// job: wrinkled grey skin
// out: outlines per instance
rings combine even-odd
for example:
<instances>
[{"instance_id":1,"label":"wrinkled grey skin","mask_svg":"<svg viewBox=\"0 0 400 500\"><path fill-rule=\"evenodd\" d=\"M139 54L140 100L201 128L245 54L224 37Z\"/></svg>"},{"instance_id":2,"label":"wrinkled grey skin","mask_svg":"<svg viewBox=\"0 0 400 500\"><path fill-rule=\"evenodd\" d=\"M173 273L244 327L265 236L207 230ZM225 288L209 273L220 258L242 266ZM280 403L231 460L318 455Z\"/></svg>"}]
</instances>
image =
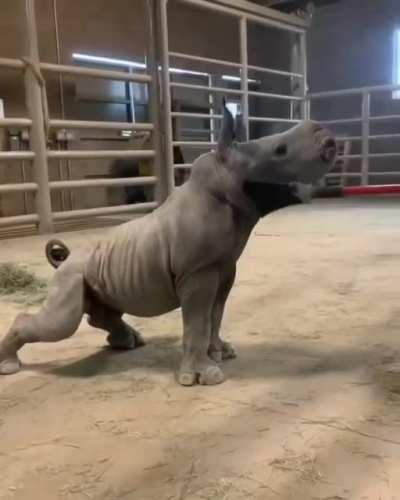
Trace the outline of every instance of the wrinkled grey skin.
<instances>
[{"instance_id":1,"label":"wrinkled grey skin","mask_svg":"<svg viewBox=\"0 0 400 500\"><path fill-rule=\"evenodd\" d=\"M243 183L249 181L275 183L286 183L296 181L307 183L319 179L331 167L335 154L335 144L329 133L315 122L304 122L285 133L241 143L234 142L234 137L240 136L239 125L235 128L231 114L225 108L222 130L217 151L204 154L196 161L189 181L173 193L162 206L147 216L133 220L116 228L95 245L82 251L74 251L55 273L48 299L37 314L19 314L0 345L0 374L17 373L21 365L16 353L24 344L34 342L53 342L68 338L77 330L83 315L87 313L89 325L108 331L108 343L115 348L134 348L144 344L140 334L122 320L123 313L141 317L157 316L181 306L183 319L183 355L177 378L182 385L205 384L210 385L222 382L224 377L220 364L221 360L236 357L233 348L221 339L219 332L225 304L235 278L236 263L244 248L251 232L261 215L253 201L244 193ZM284 201L264 212L290 204Z\"/></svg>"}]
</instances>

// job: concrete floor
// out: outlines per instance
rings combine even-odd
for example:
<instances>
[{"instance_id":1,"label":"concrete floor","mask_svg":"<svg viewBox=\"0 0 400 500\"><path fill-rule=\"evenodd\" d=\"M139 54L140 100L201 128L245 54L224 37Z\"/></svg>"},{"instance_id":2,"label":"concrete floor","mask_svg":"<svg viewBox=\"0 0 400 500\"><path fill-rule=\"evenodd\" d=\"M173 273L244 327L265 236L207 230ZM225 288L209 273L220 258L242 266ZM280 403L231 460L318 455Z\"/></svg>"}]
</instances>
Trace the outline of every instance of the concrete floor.
<instances>
[{"instance_id":1,"label":"concrete floor","mask_svg":"<svg viewBox=\"0 0 400 500\"><path fill-rule=\"evenodd\" d=\"M139 351L113 354L103 348L105 335L82 324L76 337L56 345L33 345L23 350L24 372L0 379L0 498L24 500L40 499L231 500L258 499L329 500L352 499L391 500L400 498L400 399L396 391L397 375L389 380L382 366L399 360L400 331L400 198L327 202L286 209L263 220L257 227L240 262L237 280L229 302L223 326L226 337L235 345L239 358L224 364L228 380L220 386L184 388L177 385L173 375L179 359L181 328L179 311L152 320L131 320L147 337L149 344ZM45 278L53 274L43 256L43 237L0 241L1 260L23 262ZM21 305L1 300L1 326L4 332ZM71 246L97 238L99 230L62 235Z\"/></svg>"}]
</instances>

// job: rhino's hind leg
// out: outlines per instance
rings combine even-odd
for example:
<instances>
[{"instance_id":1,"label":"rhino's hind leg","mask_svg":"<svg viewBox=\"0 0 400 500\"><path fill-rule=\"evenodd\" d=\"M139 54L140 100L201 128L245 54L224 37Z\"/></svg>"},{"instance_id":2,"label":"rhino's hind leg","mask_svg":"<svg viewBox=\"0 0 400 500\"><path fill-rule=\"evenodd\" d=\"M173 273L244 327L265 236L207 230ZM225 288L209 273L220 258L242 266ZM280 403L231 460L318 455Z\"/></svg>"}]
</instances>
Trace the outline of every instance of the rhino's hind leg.
<instances>
[{"instance_id":1,"label":"rhino's hind leg","mask_svg":"<svg viewBox=\"0 0 400 500\"><path fill-rule=\"evenodd\" d=\"M92 326L108 332L107 341L112 349L133 349L146 345L140 333L122 320L122 313L119 312L101 303L98 299L90 298L88 313L88 323Z\"/></svg>"},{"instance_id":2,"label":"rhino's hind leg","mask_svg":"<svg viewBox=\"0 0 400 500\"><path fill-rule=\"evenodd\" d=\"M14 373L20 370L21 366L17 353L26 343L43 342L55 342L72 336L77 329L83 316L84 300L84 281L81 273L69 269L67 264L56 275L51 286L48 298L37 314L19 314L14 321L5 337L0 344L0 374L4 375Z\"/></svg>"}]
</instances>

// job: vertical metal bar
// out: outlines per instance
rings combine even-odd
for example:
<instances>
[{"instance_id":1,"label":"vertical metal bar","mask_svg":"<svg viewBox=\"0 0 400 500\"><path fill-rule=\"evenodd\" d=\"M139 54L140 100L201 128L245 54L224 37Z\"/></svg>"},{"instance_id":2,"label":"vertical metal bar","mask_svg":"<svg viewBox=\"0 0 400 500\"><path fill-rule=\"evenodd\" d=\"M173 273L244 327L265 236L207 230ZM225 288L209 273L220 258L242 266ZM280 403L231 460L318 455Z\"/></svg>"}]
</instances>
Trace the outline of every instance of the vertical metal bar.
<instances>
[{"instance_id":1,"label":"vertical metal bar","mask_svg":"<svg viewBox=\"0 0 400 500\"><path fill-rule=\"evenodd\" d=\"M161 68L161 87L162 87L160 104L161 112L162 136L162 142L164 159L163 163L160 167L161 178L159 179L161 200L164 200L173 190L175 186L174 175L173 135L172 129L171 110L170 78L169 69L169 52L168 29L167 4L168 0L156 0L155 5L155 16L156 20L154 33L157 38L157 51L159 54L159 60Z\"/></svg>"},{"instance_id":2,"label":"vertical metal bar","mask_svg":"<svg viewBox=\"0 0 400 500\"><path fill-rule=\"evenodd\" d=\"M155 20L157 19L156 4L159 0L146 0L148 33L147 64L147 71L152 77L152 81L149 85L148 90L151 120L154 126L153 135L153 146L156 153L154 160L154 174L157 178L156 192L155 195L157 201L161 203L165 200L172 191L174 186L173 167L173 157L172 160L172 165L169 169L163 168L165 164L163 156L163 150L161 142L160 123L163 117L161 112L160 101L160 82L157 58L157 35L155 29ZM169 149L172 153L172 137Z\"/></svg>"},{"instance_id":3,"label":"vertical metal bar","mask_svg":"<svg viewBox=\"0 0 400 500\"><path fill-rule=\"evenodd\" d=\"M310 120L310 106L311 104L309 100L305 100L308 93L308 76L307 53L307 31L297 36L301 37L300 38L300 72L303 76L301 80L301 95L304 100L301 106L301 118L305 120Z\"/></svg>"},{"instance_id":4,"label":"vertical metal bar","mask_svg":"<svg viewBox=\"0 0 400 500\"><path fill-rule=\"evenodd\" d=\"M370 92L363 92L362 97L362 150L361 181L362 185L367 185L369 181L369 147L370 125Z\"/></svg>"},{"instance_id":5,"label":"vertical metal bar","mask_svg":"<svg viewBox=\"0 0 400 500\"><path fill-rule=\"evenodd\" d=\"M35 197L36 209L39 219L38 229L40 233L44 234L53 232L53 226L49 183L46 140L44 128L44 117L42 103L42 97L40 85L34 73L30 67L26 67L25 78L26 99L29 115L32 120L31 135L31 147L35 154L33 162L34 175L35 181L38 185L38 190ZM29 57L33 64L39 64L39 55L37 37L34 0L26 0L27 49Z\"/></svg>"},{"instance_id":6,"label":"vertical metal bar","mask_svg":"<svg viewBox=\"0 0 400 500\"><path fill-rule=\"evenodd\" d=\"M248 87L248 65L247 26L247 18L243 16L240 18L239 25L240 47L241 76L241 89L243 93L242 96L242 110L243 122L245 127L246 133L246 138L249 139L249 110Z\"/></svg>"},{"instance_id":7,"label":"vertical metal bar","mask_svg":"<svg viewBox=\"0 0 400 500\"><path fill-rule=\"evenodd\" d=\"M216 122L213 116L215 113L215 97L213 93L209 91L208 96L208 98L210 110L209 113L211 118L210 119L209 123L210 131L209 138L210 142L216 142ZM213 86L213 77L210 73L210 75L208 75L208 86L211 87Z\"/></svg>"}]
</instances>

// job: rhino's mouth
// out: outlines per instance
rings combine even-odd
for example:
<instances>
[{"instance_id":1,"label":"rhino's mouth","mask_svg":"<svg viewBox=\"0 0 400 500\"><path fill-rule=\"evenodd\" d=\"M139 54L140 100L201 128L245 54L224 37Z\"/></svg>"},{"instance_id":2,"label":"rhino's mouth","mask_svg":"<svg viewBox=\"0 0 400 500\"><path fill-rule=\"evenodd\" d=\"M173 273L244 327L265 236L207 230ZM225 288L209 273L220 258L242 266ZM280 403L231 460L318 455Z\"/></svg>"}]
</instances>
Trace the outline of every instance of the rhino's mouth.
<instances>
[{"instance_id":1,"label":"rhino's mouth","mask_svg":"<svg viewBox=\"0 0 400 500\"><path fill-rule=\"evenodd\" d=\"M336 141L331 137L327 137L322 140L321 144L320 153L320 157L323 162L328 164L333 162L336 156L337 152L337 148Z\"/></svg>"}]
</instances>

